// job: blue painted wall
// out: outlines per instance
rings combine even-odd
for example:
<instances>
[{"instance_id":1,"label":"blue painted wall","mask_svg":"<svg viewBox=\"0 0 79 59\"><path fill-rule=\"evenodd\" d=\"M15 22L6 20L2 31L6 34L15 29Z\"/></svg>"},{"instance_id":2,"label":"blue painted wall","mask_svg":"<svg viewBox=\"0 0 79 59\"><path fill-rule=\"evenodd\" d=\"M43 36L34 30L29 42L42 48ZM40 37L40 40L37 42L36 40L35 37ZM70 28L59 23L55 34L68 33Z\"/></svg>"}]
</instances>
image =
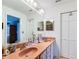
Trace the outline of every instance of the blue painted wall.
<instances>
[{"instance_id":1,"label":"blue painted wall","mask_svg":"<svg viewBox=\"0 0 79 59\"><path fill-rule=\"evenodd\" d=\"M14 25L17 26L17 42L21 41L20 40L20 18L15 17L10 15L7 15L7 41L9 44L9 40L8 42L9 38L10 33L9 35L10 28L10 25Z\"/></svg>"}]
</instances>

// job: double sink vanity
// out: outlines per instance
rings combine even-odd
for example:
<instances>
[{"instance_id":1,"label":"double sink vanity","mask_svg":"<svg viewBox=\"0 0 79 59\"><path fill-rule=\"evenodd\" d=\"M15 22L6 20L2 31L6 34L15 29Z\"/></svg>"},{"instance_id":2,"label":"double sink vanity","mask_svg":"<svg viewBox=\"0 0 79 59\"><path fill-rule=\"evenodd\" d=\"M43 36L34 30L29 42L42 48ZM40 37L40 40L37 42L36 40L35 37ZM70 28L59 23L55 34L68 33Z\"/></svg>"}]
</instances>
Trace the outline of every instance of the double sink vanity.
<instances>
[{"instance_id":1,"label":"double sink vanity","mask_svg":"<svg viewBox=\"0 0 79 59\"><path fill-rule=\"evenodd\" d=\"M33 43L30 45L25 45L24 47L25 42L24 44L17 44L16 46L16 50L12 53L6 56L3 56L3 59L41 59L41 56L50 45L51 47L51 43L52 45L55 41L55 38L53 37L46 37L48 38L44 38L44 40L43 40L39 43ZM50 50L51 50L51 49L50 48ZM46 56L47 56L47 55L46 54Z\"/></svg>"}]
</instances>

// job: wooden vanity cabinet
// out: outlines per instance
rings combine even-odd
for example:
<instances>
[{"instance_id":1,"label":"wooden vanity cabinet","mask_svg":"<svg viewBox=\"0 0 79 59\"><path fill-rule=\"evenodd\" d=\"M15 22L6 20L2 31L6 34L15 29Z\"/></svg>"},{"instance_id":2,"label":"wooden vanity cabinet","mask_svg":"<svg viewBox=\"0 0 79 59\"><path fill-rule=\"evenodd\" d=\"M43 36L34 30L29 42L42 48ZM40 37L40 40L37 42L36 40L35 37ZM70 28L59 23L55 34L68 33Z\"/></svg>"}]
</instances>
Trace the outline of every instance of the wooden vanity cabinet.
<instances>
[{"instance_id":1,"label":"wooden vanity cabinet","mask_svg":"<svg viewBox=\"0 0 79 59\"><path fill-rule=\"evenodd\" d=\"M37 59L53 59L53 42L44 52L40 54L41 55L36 58Z\"/></svg>"}]
</instances>

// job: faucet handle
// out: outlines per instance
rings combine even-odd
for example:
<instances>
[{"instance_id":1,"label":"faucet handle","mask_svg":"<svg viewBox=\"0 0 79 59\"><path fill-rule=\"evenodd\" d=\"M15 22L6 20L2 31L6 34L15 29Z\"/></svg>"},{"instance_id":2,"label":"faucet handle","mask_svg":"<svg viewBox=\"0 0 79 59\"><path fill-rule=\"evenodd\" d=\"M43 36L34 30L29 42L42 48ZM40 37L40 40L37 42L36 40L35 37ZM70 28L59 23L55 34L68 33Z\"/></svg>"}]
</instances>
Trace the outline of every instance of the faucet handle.
<instances>
[{"instance_id":1,"label":"faucet handle","mask_svg":"<svg viewBox=\"0 0 79 59\"><path fill-rule=\"evenodd\" d=\"M20 50L21 50L26 47L26 43L22 43L24 44L21 44Z\"/></svg>"}]
</instances>

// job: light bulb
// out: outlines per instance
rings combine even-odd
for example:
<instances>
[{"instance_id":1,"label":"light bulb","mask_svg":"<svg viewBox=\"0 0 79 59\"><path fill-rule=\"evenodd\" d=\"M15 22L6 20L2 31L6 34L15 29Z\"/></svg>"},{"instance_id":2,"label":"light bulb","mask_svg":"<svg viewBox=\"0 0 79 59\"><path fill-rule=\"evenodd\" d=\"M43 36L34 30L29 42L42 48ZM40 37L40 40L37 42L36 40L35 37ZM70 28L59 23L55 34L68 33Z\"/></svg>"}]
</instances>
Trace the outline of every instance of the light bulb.
<instances>
[{"instance_id":1,"label":"light bulb","mask_svg":"<svg viewBox=\"0 0 79 59\"><path fill-rule=\"evenodd\" d=\"M33 4L34 7L37 7L37 3L35 1Z\"/></svg>"},{"instance_id":2,"label":"light bulb","mask_svg":"<svg viewBox=\"0 0 79 59\"><path fill-rule=\"evenodd\" d=\"M40 9L40 13L44 13L44 10L42 9Z\"/></svg>"}]
</instances>

